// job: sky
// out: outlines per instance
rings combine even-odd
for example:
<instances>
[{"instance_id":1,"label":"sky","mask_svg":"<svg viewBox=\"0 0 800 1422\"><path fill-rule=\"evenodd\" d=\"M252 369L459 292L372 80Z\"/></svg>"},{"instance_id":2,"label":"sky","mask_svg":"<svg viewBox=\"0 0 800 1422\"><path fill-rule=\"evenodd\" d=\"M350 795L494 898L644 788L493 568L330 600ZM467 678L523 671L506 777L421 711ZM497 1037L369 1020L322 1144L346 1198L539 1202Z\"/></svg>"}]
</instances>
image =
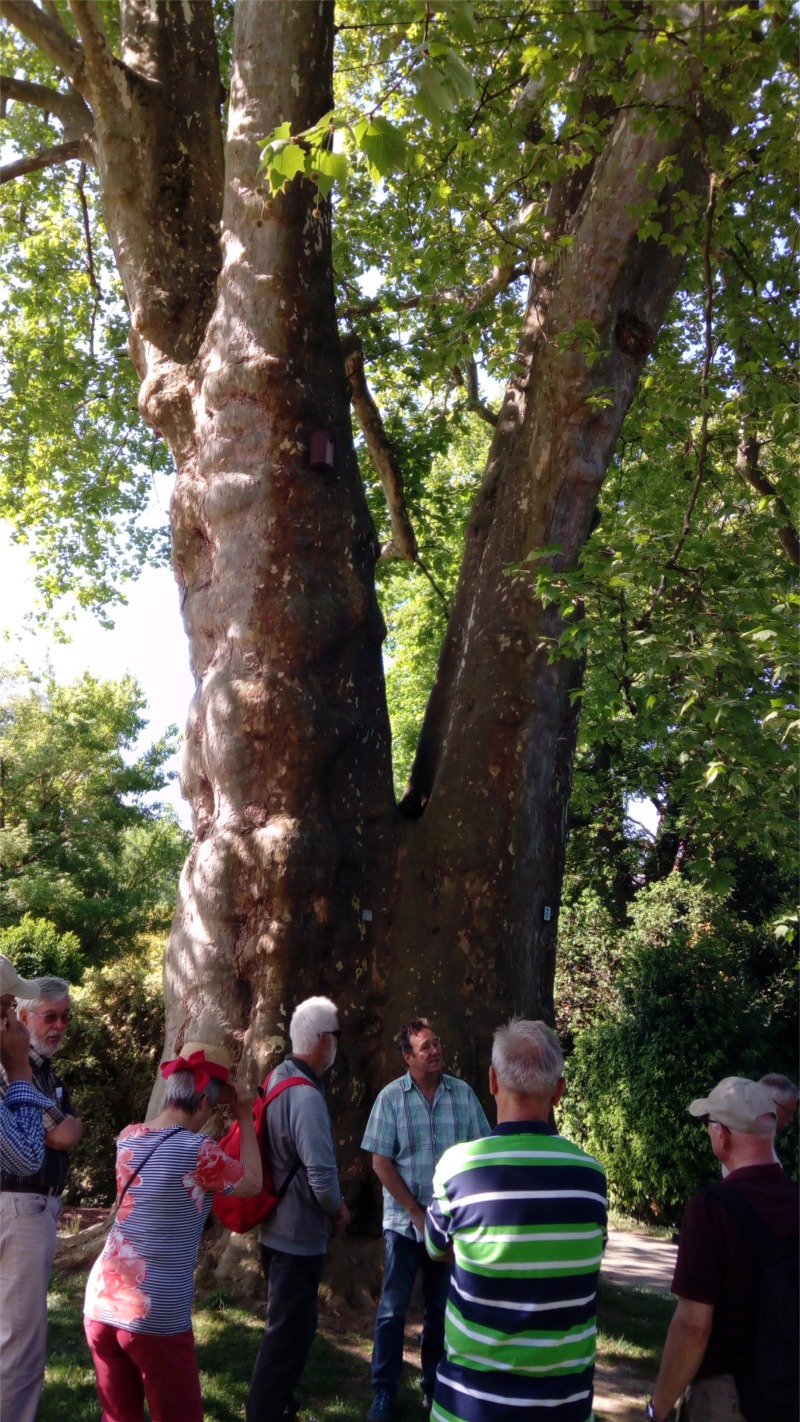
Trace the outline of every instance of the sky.
<instances>
[{"instance_id":1,"label":"sky","mask_svg":"<svg viewBox=\"0 0 800 1422\"><path fill-rule=\"evenodd\" d=\"M189 667L188 643L180 617L177 586L170 568L145 568L137 581L128 585L128 604L114 613L115 628L105 630L91 614L80 612L70 625L71 641L65 645L56 641L49 629L26 623L26 616L36 608L37 599L25 549L11 543L8 526L0 522L0 662L7 666L23 660L34 670L43 670L49 662L59 683L76 679L86 670L101 678L117 679L129 672L138 680L147 701L149 722L140 740L140 748L150 744L173 722L183 729L194 687ZM182 799L176 779L158 798L173 804L187 829L190 824L190 810Z\"/></svg>"}]
</instances>

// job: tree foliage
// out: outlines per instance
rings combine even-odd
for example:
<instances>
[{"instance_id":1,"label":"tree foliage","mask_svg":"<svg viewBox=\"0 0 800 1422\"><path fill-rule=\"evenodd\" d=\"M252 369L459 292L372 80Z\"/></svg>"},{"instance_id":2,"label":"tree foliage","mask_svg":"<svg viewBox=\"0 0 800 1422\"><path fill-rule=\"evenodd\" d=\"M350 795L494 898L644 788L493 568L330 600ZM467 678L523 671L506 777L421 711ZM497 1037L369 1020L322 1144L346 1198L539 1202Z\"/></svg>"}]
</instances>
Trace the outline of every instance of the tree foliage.
<instances>
[{"instance_id":1,"label":"tree foliage","mask_svg":"<svg viewBox=\"0 0 800 1422\"><path fill-rule=\"evenodd\" d=\"M155 939L103 967L88 969L81 986L72 992L74 1016L58 1058L58 1067L68 1082L83 1123L82 1137L72 1157L67 1194L68 1203L109 1204L115 1196L114 1140L125 1125L145 1119L147 1104L160 1052L163 1033L163 1000L161 988L161 942Z\"/></svg>"},{"instance_id":2,"label":"tree foliage","mask_svg":"<svg viewBox=\"0 0 800 1422\"><path fill-rule=\"evenodd\" d=\"M178 743L174 728L138 755L133 749L146 724L141 690L132 678L103 682L88 674L65 686L48 674L39 678L23 672L4 676L0 726L0 767L2 771L0 846L0 925L33 925L32 920L48 920L61 936L76 937L87 963L122 952L143 930L167 927L173 910L175 887L188 842L173 812L148 800L168 783L165 764Z\"/></svg>"},{"instance_id":3,"label":"tree foliage","mask_svg":"<svg viewBox=\"0 0 800 1422\"><path fill-rule=\"evenodd\" d=\"M600 957L613 973L613 992L601 993L590 1020L584 1017L569 1064L569 1091L564 1104L564 1129L604 1161L615 1205L637 1218L677 1224L687 1198L712 1179L717 1169L705 1136L687 1112L688 1103L728 1075L758 1077L771 1070L796 1075L798 1030L794 954L763 925L750 925L715 896L677 873L639 893L632 907L630 926L612 947L606 938ZM561 972L577 967L581 939L573 939Z\"/></svg>"}]
</instances>

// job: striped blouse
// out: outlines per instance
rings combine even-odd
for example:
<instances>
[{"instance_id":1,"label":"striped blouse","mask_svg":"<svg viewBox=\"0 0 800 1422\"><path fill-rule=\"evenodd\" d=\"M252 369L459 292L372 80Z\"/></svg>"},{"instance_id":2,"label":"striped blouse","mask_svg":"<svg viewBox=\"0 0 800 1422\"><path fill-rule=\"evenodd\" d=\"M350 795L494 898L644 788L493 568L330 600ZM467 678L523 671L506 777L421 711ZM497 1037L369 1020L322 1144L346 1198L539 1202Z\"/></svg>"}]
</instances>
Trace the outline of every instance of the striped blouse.
<instances>
[{"instance_id":1,"label":"striped blouse","mask_svg":"<svg viewBox=\"0 0 800 1422\"><path fill-rule=\"evenodd\" d=\"M433 1412L437 1422L581 1422L591 1419L596 1335L595 1298L606 1232L606 1181L599 1163L540 1121L500 1124L490 1136L451 1148L439 1163L434 1182L434 1200L427 1213L426 1242L430 1255L440 1258L452 1243L455 1259L446 1314L446 1356L439 1368Z\"/></svg>"},{"instance_id":2,"label":"striped blouse","mask_svg":"<svg viewBox=\"0 0 800 1422\"><path fill-rule=\"evenodd\" d=\"M154 1131L141 1124L129 1125L118 1138L116 1167L118 1192L133 1174L133 1182L124 1197L102 1253L93 1266L87 1284L84 1310L86 1317L135 1332L166 1335L190 1329L195 1267L201 1233L210 1210L214 1191L230 1194L245 1175L244 1165L226 1155L210 1137L183 1128ZM146 1159L160 1136L158 1148Z\"/></svg>"}]
</instances>

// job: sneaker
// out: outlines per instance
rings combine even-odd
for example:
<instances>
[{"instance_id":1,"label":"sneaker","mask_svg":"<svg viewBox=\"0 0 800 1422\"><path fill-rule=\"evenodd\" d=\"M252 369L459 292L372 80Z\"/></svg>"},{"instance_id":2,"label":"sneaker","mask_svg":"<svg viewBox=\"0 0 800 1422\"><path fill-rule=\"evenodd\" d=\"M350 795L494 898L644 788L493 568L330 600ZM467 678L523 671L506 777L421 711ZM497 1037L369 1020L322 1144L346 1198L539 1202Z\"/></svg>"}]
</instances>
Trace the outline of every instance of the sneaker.
<instances>
[{"instance_id":1,"label":"sneaker","mask_svg":"<svg viewBox=\"0 0 800 1422\"><path fill-rule=\"evenodd\" d=\"M367 1415L367 1422L390 1422L393 1415L394 1398L392 1393L385 1389L377 1389L373 1394L372 1404Z\"/></svg>"}]
</instances>

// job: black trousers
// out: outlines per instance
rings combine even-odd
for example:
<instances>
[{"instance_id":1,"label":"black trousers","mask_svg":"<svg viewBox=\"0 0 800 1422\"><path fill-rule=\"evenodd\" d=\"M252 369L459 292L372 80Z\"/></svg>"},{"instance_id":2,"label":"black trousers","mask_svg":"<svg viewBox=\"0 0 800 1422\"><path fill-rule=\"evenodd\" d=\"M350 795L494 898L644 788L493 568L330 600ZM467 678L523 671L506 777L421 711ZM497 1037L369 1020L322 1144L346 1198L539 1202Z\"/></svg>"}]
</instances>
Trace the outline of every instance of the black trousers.
<instances>
[{"instance_id":1,"label":"black trousers","mask_svg":"<svg viewBox=\"0 0 800 1422\"><path fill-rule=\"evenodd\" d=\"M262 1267L268 1286L266 1325L252 1375L246 1410L246 1422L279 1422L286 1412L291 1416L294 1410L294 1390L302 1375L317 1327L317 1296L325 1259L324 1255L305 1256L290 1254L260 1245Z\"/></svg>"}]
</instances>

